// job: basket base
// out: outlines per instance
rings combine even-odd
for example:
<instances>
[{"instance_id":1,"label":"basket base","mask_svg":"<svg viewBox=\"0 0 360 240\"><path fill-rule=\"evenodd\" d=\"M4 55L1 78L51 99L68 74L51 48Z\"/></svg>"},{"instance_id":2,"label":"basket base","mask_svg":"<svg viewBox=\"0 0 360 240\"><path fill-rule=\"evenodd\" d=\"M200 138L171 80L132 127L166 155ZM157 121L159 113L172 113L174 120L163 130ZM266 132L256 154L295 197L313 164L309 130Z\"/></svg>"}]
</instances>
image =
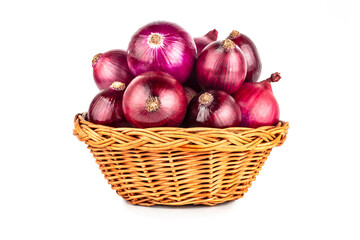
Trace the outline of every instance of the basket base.
<instances>
[{"instance_id":1,"label":"basket base","mask_svg":"<svg viewBox=\"0 0 360 240\"><path fill-rule=\"evenodd\" d=\"M133 205L148 206L146 207L158 205L159 206L187 206L192 205L197 206L195 205L210 206L214 206L216 205L234 201L243 197L247 189L237 196L231 196L227 198L220 198L198 199L189 199L188 202L178 201L180 202L173 202L159 201L147 199L132 199L128 197L123 195L119 192L117 192L118 195L122 197L129 203Z\"/></svg>"},{"instance_id":2,"label":"basket base","mask_svg":"<svg viewBox=\"0 0 360 240\"><path fill-rule=\"evenodd\" d=\"M195 182L191 187L191 183L186 183L185 188L181 188L181 184L176 183L173 179L154 179L150 182L138 181L142 178L140 172L135 178L120 169L116 160L112 165L108 159L104 161L98 158L97 162L105 178L118 195L133 205L150 206L159 205L172 206L199 205L212 206L223 203L236 200L242 198L251 186L271 151L271 149L261 153L262 157L257 159L247 158L240 162L241 166L233 169L235 170L231 173L212 175L213 179L206 174L204 178L200 177L198 182ZM154 176L161 176L161 170L153 172ZM144 172L146 179L149 179L149 174ZM227 161L222 161L218 169ZM220 171L215 168L214 172ZM231 164L231 160L227 165Z\"/></svg>"}]
</instances>

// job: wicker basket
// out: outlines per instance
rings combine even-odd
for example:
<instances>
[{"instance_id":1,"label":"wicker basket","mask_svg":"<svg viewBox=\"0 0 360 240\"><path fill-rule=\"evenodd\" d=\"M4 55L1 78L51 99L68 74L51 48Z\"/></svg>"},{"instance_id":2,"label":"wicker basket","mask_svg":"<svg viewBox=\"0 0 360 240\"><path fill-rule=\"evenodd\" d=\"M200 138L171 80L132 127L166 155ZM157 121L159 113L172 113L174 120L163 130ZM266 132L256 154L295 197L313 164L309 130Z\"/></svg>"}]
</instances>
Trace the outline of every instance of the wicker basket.
<instances>
[{"instance_id":1,"label":"wicker basket","mask_svg":"<svg viewBox=\"0 0 360 240\"><path fill-rule=\"evenodd\" d=\"M105 177L118 194L132 204L148 206L157 205L186 205L190 204L213 205L241 198L255 179L273 147L279 146L285 141L289 123L281 122L276 126L254 128L229 128L225 129L207 128L171 128L167 127L142 129L134 128L115 128L94 124L85 120L85 114L77 114L74 121L75 125L74 133L80 141L85 141L95 158L101 170Z\"/></svg>"}]
</instances>

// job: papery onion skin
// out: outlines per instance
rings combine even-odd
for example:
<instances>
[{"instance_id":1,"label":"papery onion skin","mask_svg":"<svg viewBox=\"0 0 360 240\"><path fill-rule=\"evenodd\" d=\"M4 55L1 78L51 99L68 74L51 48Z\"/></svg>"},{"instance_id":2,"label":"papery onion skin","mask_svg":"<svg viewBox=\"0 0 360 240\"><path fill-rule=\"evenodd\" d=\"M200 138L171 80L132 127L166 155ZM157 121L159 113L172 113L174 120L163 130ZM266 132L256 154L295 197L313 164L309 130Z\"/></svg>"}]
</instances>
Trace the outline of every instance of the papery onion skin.
<instances>
[{"instance_id":1,"label":"papery onion skin","mask_svg":"<svg viewBox=\"0 0 360 240\"><path fill-rule=\"evenodd\" d=\"M245 80L245 82L257 82L260 76L262 68L262 63L257 49L255 45L251 39L247 36L244 34L239 33L239 32L235 30L233 31L232 31L228 37L230 39L241 49L245 57L247 65L247 72Z\"/></svg>"},{"instance_id":2,"label":"papery onion skin","mask_svg":"<svg viewBox=\"0 0 360 240\"><path fill-rule=\"evenodd\" d=\"M240 125L244 127L249 127L254 128L264 126L271 126L276 125L279 121L280 111L278 103L275 98L272 91L271 82L275 82L279 81L281 77L279 73L273 73L271 77L261 82L245 82L238 91L233 94L235 101L241 109L242 120Z\"/></svg>"},{"instance_id":3,"label":"papery onion skin","mask_svg":"<svg viewBox=\"0 0 360 240\"><path fill-rule=\"evenodd\" d=\"M186 95L187 100L188 104L194 96L195 97L197 94L197 92L193 89L187 86L185 86L183 87Z\"/></svg>"},{"instance_id":4,"label":"papery onion skin","mask_svg":"<svg viewBox=\"0 0 360 240\"><path fill-rule=\"evenodd\" d=\"M118 82L114 82L112 85L98 93L92 101L90 105L89 110L87 116L89 121L93 123L98 124L115 127L127 126L122 107L122 103L125 86L125 84Z\"/></svg>"},{"instance_id":5,"label":"papery onion skin","mask_svg":"<svg viewBox=\"0 0 360 240\"><path fill-rule=\"evenodd\" d=\"M150 71L162 71L171 75L181 83L184 83L190 75L194 65L197 52L193 38L183 28L173 23L160 21L147 24L138 30L132 37L128 47L128 54L127 59L130 70L135 76Z\"/></svg>"},{"instance_id":6,"label":"papery onion skin","mask_svg":"<svg viewBox=\"0 0 360 240\"><path fill-rule=\"evenodd\" d=\"M204 48L209 44L215 41L217 41L218 35L218 31L215 29L213 29L203 36L202 37L198 37L194 38L194 40L197 50L197 55L199 55Z\"/></svg>"},{"instance_id":7,"label":"papery onion skin","mask_svg":"<svg viewBox=\"0 0 360 240\"><path fill-rule=\"evenodd\" d=\"M134 77L130 71L128 67L127 60L127 55L126 51L122 50L111 50L104 53L96 54L93 59L92 63L94 80L97 86L100 90L104 89L110 86L113 82L117 81L122 82L127 86Z\"/></svg>"},{"instance_id":8,"label":"papery onion skin","mask_svg":"<svg viewBox=\"0 0 360 240\"><path fill-rule=\"evenodd\" d=\"M125 117L132 126L141 128L158 127L176 127L180 125L185 117L187 104L186 95L182 85L172 76L163 72L147 72L136 77L129 85L124 93L123 108Z\"/></svg>"},{"instance_id":9,"label":"papery onion skin","mask_svg":"<svg viewBox=\"0 0 360 240\"><path fill-rule=\"evenodd\" d=\"M240 124L241 120L241 113L239 108L232 97L227 93L223 91L219 90L209 90L200 93L191 100L189 104L185 122L184 126L197 127L212 127L217 128L236 127ZM209 103L206 104L207 100Z\"/></svg>"},{"instance_id":10,"label":"papery onion skin","mask_svg":"<svg viewBox=\"0 0 360 240\"><path fill-rule=\"evenodd\" d=\"M226 91L231 94L239 89L246 76L246 64L244 56L239 47L234 44L231 40L227 39L223 41L217 41L210 44L200 53L196 65L196 75L199 85L204 89L213 89Z\"/></svg>"}]
</instances>

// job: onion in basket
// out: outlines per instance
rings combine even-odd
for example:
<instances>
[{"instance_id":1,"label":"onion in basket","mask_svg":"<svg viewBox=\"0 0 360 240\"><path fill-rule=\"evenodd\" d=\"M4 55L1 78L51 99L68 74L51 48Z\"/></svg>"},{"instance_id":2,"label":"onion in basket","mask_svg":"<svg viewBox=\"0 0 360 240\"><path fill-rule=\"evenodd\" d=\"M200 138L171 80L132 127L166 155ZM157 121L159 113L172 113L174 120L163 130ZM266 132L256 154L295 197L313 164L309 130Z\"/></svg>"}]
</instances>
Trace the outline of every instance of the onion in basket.
<instances>
[{"instance_id":1,"label":"onion in basket","mask_svg":"<svg viewBox=\"0 0 360 240\"><path fill-rule=\"evenodd\" d=\"M105 125L115 127L127 126L126 120L125 120L122 108L122 103L123 95L125 87L125 84L121 82L113 82L111 86L103 90L98 94L95 97L92 101L89 108L88 115L88 120L93 123Z\"/></svg>"},{"instance_id":2,"label":"onion in basket","mask_svg":"<svg viewBox=\"0 0 360 240\"><path fill-rule=\"evenodd\" d=\"M272 74L271 77L261 82L244 82L240 89L232 95L241 110L242 117L241 126L255 128L255 127L276 125L279 121L280 110L277 102L274 96L272 91L271 82L275 82L279 81L281 77L279 73L275 72L277 73Z\"/></svg>"},{"instance_id":3,"label":"onion in basket","mask_svg":"<svg viewBox=\"0 0 360 240\"><path fill-rule=\"evenodd\" d=\"M123 108L125 117L129 123L136 127L142 128L155 127L175 127L180 125L183 120L186 113L187 101L185 92L181 84L169 74L162 72L147 72L135 78L129 85L124 93Z\"/></svg>"},{"instance_id":4,"label":"onion in basket","mask_svg":"<svg viewBox=\"0 0 360 240\"><path fill-rule=\"evenodd\" d=\"M228 39L221 41L217 41L210 44L200 53L196 65L196 77L200 86L204 89L216 89L225 91L231 94L239 89L245 78L246 74L246 64L244 56L239 47L235 45L235 43Z\"/></svg>"},{"instance_id":5,"label":"onion in basket","mask_svg":"<svg viewBox=\"0 0 360 240\"><path fill-rule=\"evenodd\" d=\"M182 83L189 77L194 65L196 54L196 49L194 41L189 34L182 28L176 24L168 22L160 21L150 23L138 30L132 37L128 47L128 54L127 58L129 67L132 73L137 76L148 71L162 71L172 75L177 80Z\"/></svg>"},{"instance_id":6,"label":"onion in basket","mask_svg":"<svg viewBox=\"0 0 360 240\"><path fill-rule=\"evenodd\" d=\"M126 51L122 50L113 50L103 53L96 54L93 59L92 63L93 71L93 75L95 82L97 86L100 90L104 89L109 86L115 81L122 82L126 85L131 81L134 77L130 71L127 64L127 56Z\"/></svg>"},{"instance_id":7,"label":"onion in basket","mask_svg":"<svg viewBox=\"0 0 360 240\"><path fill-rule=\"evenodd\" d=\"M190 101L186 118L185 125L193 127L213 127L220 128L231 127L235 127L239 125L241 120L241 113L239 108L232 97L227 93L223 91L219 90L211 90L200 93L196 96Z\"/></svg>"}]
</instances>

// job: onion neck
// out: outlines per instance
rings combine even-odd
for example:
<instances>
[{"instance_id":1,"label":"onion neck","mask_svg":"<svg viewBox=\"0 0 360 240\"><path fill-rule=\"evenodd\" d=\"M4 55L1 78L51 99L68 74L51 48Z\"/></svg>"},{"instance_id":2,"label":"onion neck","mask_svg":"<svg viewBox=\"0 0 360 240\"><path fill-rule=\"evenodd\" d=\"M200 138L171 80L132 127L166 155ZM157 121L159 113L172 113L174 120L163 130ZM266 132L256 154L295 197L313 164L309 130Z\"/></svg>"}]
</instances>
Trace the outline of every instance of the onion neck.
<instances>
[{"instance_id":1,"label":"onion neck","mask_svg":"<svg viewBox=\"0 0 360 240\"><path fill-rule=\"evenodd\" d=\"M235 48L235 44L232 40L228 39L225 39L221 44L221 46L225 48L226 50L230 50L234 48Z\"/></svg>"},{"instance_id":2,"label":"onion neck","mask_svg":"<svg viewBox=\"0 0 360 240\"><path fill-rule=\"evenodd\" d=\"M207 92L204 93L200 95L198 100L201 105L208 105L212 103L214 99L213 95Z\"/></svg>"},{"instance_id":3,"label":"onion neck","mask_svg":"<svg viewBox=\"0 0 360 240\"><path fill-rule=\"evenodd\" d=\"M100 59L102 55L102 53L99 53L95 55L92 60L92 66L94 67L96 64Z\"/></svg>"},{"instance_id":4,"label":"onion neck","mask_svg":"<svg viewBox=\"0 0 360 240\"><path fill-rule=\"evenodd\" d=\"M240 37L241 35L239 31L235 30L234 30L230 33L229 37L230 39L234 39Z\"/></svg>"},{"instance_id":5,"label":"onion neck","mask_svg":"<svg viewBox=\"0 0 360 240\"><path fill-rule=\"evenodd\" d=\"M159 109L160 105L160 101L158 97L156 96L151 96L146 100L145 109L149 112L155 112Z\"/></svg>"},{"instance_id":6,"label":"onion neck","mask_svg":"<svg viewBox=\"0 0 360 240\"><path fill-rule=\"evenodd\" d=\"M263 81L268 82L270 83L271 82L278 82L281 78L280 73L278 72L274 72L276 73L271 74L271 76L265 80Z\"/></svg>"},{"instance_id":7,"label":"onion neck","mask_svg":"<svg viewBox=\"0 0 360 240\"><path fill-rule=\"evenodd\" d=\"M148 44L149 42L150 46L155 47L162 45L163 41L163 37L159 34L157 33L153 33L149 36L148 40Z\"/></svg>"},{"instance_id":8,"label":"onion neck","mask_svg":"<svg viewBox=\"0 0 360 240\"><path fill-rule=\"evenodd\" d=\"M214 29L210 31L204 36L206 37L213 41L216 41L218 37L218 31L215 29Z\"/></svg>"},{"instance_id":9,"label":"onion neck","mask_svg":"<svg viewBox=\"0 0 360 240\"><path fill-rule=\"evenodd\" d=\"M117 82L113 82L110 86L111 88L118 91L122 91L125 90L126 85L124 83L116 81Z\"/></svg>"}]
</instances>

